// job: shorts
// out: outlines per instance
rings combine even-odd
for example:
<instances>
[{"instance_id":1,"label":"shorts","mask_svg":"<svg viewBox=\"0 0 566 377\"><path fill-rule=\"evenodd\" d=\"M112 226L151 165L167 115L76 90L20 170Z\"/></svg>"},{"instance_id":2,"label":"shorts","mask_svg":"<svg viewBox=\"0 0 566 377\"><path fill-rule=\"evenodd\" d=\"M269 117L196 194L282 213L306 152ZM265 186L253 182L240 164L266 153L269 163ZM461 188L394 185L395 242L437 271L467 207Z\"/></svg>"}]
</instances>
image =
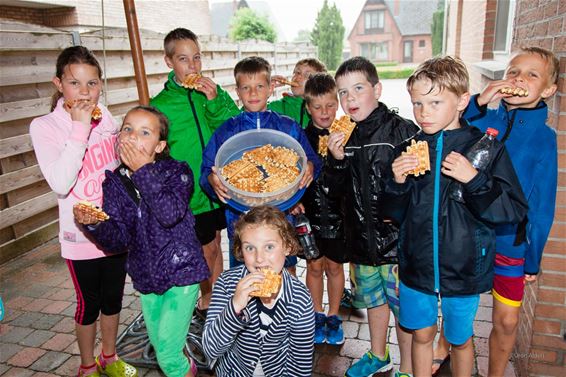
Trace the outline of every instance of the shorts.
<instances>
[{"instance_id":1,"label":"shorts","mask_svg":"<svg viewBox=\"0 0 566 377\"><path fill-rule=\"evenodd\" d=\"M126 264L127 253L123 253L100 258L85 260L66 260L71 276L76 293L77 305L75 313L75 322L81 325L90 325L96 321L100 313L108 316L120 313L122 306L122 300L126 275L125 263Z\"/></svg>"},{"instance_id":2,"label":"shorts","mask_svg":"<svg viewBox=\"0 0 566 377\"><path fill-rule=\"evenodd\" d=\"M495 299L506 305L514 307L520 307L524 294L525 281L524 278L524 258L512 258L496 253L492 294Z\"/></svg>"},{"instance_id":3,"label":"shorts","mask_svg":"<svg viewBox=\"0 0 566 377\"><path fill-rule=\"evenodd\" d=\"M473 323L479 304L479 295L470 295L468 296L442 297L441 302L441 310L443 318L444 334L449 343L457 346L465 343L473 334ZM401 282L399 287L400 295L400 311L399 322L401 326L410 330L418 330L437 325L438 311L438 296L435 294L430 294L418 291L408 287Z\"/></svg>"},{"instance_id":4,"label":"shorts","mask_svg":"<svg viewBox=\"0 0 566 377\"><path fill-rule=\"evenodd\" d=\"M399 283L398 274L398 264L389 264L378 266L370 266L350 263L350 274L352 298L352 306L355 308L371 308L380 306L387 303L397 319L399 312L399 299L396 293L396 289Z\"/></svg>"},{"instance_id":5,"label":"shorts","mask_svg":"<svg viewBox=\"0 0 566 377\"><path fill-rule=\"evenodd\" d=\"M319 257L314 259L320 259L321 257L325 257L336 263L345 263L349 261L346 254L344 239L333 239L321 238L315 237L315 242L318 249L320 253ZM306 259L301 253L297 256L302 259Z\"/></svg>"},{"instance_id":6,"label":"shorts","mask_svg":"<svg viewBox=\"0 0 566 377\"><path fill-rule=\"evenodd\" d=\"M205 245L213 241L216 237L216 231L226 228L226 220L224 212L224 208L219 208L211 211L200 213L202 214L195 215L195 231L198 239L201 245Z\"/></svg>"}]
</instances>

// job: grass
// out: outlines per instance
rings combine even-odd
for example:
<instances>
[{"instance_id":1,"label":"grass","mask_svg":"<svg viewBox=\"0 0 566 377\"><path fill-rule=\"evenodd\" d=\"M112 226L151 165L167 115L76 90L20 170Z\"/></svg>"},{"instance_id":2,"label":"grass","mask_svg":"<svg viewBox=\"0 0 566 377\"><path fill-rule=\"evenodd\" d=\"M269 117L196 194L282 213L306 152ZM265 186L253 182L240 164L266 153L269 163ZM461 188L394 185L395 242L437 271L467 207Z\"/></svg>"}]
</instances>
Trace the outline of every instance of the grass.
<instances>
[{"instance_id":1,"label":"grass","mask_svg":"<svg viewBox=\"0 0 566 377\"><path fill-rule=\"evenodd\" d=\"M378 70L378 74L380 79L403 79L407 78L414 72L414 68L402 68L404 69L382 70Z\"/></svg>"}]
</instances>

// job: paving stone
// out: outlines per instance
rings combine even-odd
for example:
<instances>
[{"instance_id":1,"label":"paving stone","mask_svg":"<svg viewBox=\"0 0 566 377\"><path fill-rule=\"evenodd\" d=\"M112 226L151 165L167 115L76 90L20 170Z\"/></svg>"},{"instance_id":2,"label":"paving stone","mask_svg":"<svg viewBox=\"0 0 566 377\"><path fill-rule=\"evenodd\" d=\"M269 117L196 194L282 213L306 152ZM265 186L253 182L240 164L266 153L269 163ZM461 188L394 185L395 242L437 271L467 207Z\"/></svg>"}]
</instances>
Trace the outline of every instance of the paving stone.
<instances>
[{"instance_id":1,"label":"paving stone","mask_svg":"<svg viewBox=\"0 0 566 377\"><path fill-rule=\"evenodd\" d=\"M59 377L58 375L50 373L41 372L37 372L31 377Z\"/></svg>"},{"instance_id":2,"label":"paving stone","mask_svg":"<svg viewBox=\"0 0 566 377\"><path fill-rule=\"evenodd\" d=\"M474 351L476 356L483 356L488 357L489 353L489 342L488 338L481 338L475 337L473 338L474 346Z\"/></svg>"},{"instance_id":3,"label":"paving stone","mask_svg":"<svg viewBox=\"0 0 566 377\"><path fill-rule=\"evenodd\" d=\"M32 312L25 312L20 316L10 323L12 324L10 325L23 327L27 328L31 327L32 323L37 322L42 315L43 314Z\"/></svg>"},{"instance_id":4,"label":"paving stone","mask_svg":"<svg viewBox=\"0 0 566 377\"><path fill-rule=\"evenodd\" d=\"M33 347L39 347L48 340L52 338L55 334L54 332L43 330L35 330L19 342L22 346Z\"/></svg>"},{"instance_id":5,"label":"paving stone","mask_svg":"<svg viewBox=\"0 0 566 377\"><path fill-rule=\"evenodd\" d=\"M492 309L491 307L479 306L477 312L475 319L477 321L486 321L491 322L492 318Z\"/></svg>"},{"instance_id":6,"label":"paving stone","mask_svg":"<svg viewBox=\"0 0 566 377\"><path fill-rule=\"evenodd\" d=\"M18 296L10 300L5 303L6 308L7 312L10 309L20 309L24 307L33 301L33 298L29 297L22 296Z\"/></svg>"},{"instance_id":7,"label":"paving stone","mask_svg":"<svg viewBox=\"0 0 566 377\"><path fill-rule=\"evenodd\" d=\"M21 350L7 361L7 364L18 367L26 368L33 364L37 360L46 353L46 351L38 348L27 347Z\"/></svg>"},{"instance_id":8,"label":"paving stone","mask_svg":"<svg viewBox=\"0 0 566 377\"><path fill-rule=\"evenodd\" d=\"M475 336L481 338L489 338L490 333L492 328L492 324L491 322L483 321L475 321L473 325L474 333Z\"/></svg>"},{"instance_id":9,"label":"paving stone","mask_svg":"<svg viewBox=\"0 0 566 377\"><path fill-rule=\"evenodd\" d=\"M51 328L51 331L59 333L69 333L74 332L75 328L75 322L73 318L69 317L64 317L61 321Z\"/></svg>"},{"instance_id":10,"label":"paving stone","mask_svg":"<svg viewBox=\"0 0 566 377\"><path fill-rule=\"evenodd\" d=\"M358 325L360 326L357 338L361 340L370 341L370 338L369 327L367 323L365 323Z\"/></svg>"},{"instance_id":11,"label":"paving stone","mask_svg":"<svg viewBox=\"0 0 566 377\"><path fill-rule=\"evenodd\" d=\"M8 365L4 363L0 363L0 376L4 373L10 369L10 365L9 367Z\"/></svg>"},{"instance_id":12,"label":"paving stone","mask_svg":"<svg viewBox=\"0 0 566 377\"><path fill-rule=\"evenodd\" d=\"M75 297L75 293L74 289L56 289L52 295L48 296L49 299L54 300L60 300L67 301L71 300Z\"/></svg>"},{"instance_id":13,"label":"paving stone","mask_svg":"<svg viewBox=\"0 0 566 377\"><path fill-rule=\"evenodd\" d=\"M31 324L31 327L38 329L50 329L54 326L60 321L62 320L63 316L54 314L41 314L41 315L37 321Z\"/></svg>"},{"instance_id":14,"label":"paving stone","mask_svg":"<svg viewBox=\"0 0 566 377\"><path fill-rule=\"evenodd\" d=\"M19 368L10 368L6 373L1 376L4 377L27 377L32 376L35 372L31 370Z\"/></svg>"},{"instance_id":15,"label":"paving stone","mask_svg":"<svg viewBox=\"0 0 566 377\"><path fill-rule=\"evenodd\" d=\"M2 343L18 343L34 331L34 330L26 327L10 326L9 327L6 332L2 332L2 337L1 339Z\"/></svg>"},{"instance_id":16,"label":"paving stone","mask_svg":"<svg viewBox=\"0 0 566 377\"><path fill-rule=\"evenodd\" d=\"M397 333L396 328L394 327L390 328L389 327L388 342L391 344L398 344Z\"/></svg>"},{"instance_id":17,"label":"paving stone","mask_svg":"<svg viewBox=\"0 0 566 377\"><path fill-rule=\"evenodd\" d=\"M9 323L25 312L22 311L17 309L13 309L5 308L5 314L4 318L2 322L5 323Z\"/></svg>"},{"instance_id":18,"label":"paving stone","mask_svg":"<svg viewBox=\"0 0 566 377\"><path fill-rule=\"evenodd\" d=\"M351 364L351 359L346 357L325 355L322 355L315 366L315 370L320 373L326 376L344 376L344 373Z\"/></svg>"},{"instance_id":19,"label":"paving stone","mask_svg":"<svg viewBox=\"0 0 566 377\"><path fill-rule=\"evenodd\" d=\"M58 314L68 307L71 306L71 302L65 301L52 301L51 303L42 309L41 308L41 312L49 314Z\"/></svg>"},{"instance_id":20,"label":"paving stone","mask_svg":"<svg viewBox=\"0 0 566 377\"><path fill-rule=\"evenodd\" d=\"M42 309L53 302L50 300L43 298L37 298L25 307L25 310L30 311L38 312Z\"/></svg>"},{"instance_id":21,"label":"paving stone","mask_svg":"<svg viewBox=\"0 0 566 377\"><path fill-rule=\"evenodd\" d=\"M343 324L343 329L345 338L356 338L358 335L360 324L352 322L344 321Z\"/></svg>"},{"instance_id":22,"label":"paving stone","mask_svg":"<svg viewBox=\"0 0 566 377\"><path fill-rule=\"evenodd\" d=\"M480 297L480 306L491 307L493 307L493 297L491 294L487 293L485 294L481 294Z\"/></svg>"},{"instance_id":23,"label":"paving stone","mask_svg":"<svg viewBox=\"0 0 566 377\"><path fill-rule=\"evenodd\" d=\"M0 343L0 362L2 363L6 363L6 361L19 352L24 348L16 344L2 343L4 342Z\"/></svg>"},{"instance_id":24,"label":"paving stone","mask_svg":"<svg viewBox=\"0 0 566 377\"><path fill-rule=\"evenodd\" d=\"M75 316L76 308L76 303L74 300L69 306L60 313L59 314L69 317L73 317Z\"/></svg>"},{"instance_id":25,"label":"paving stone","mask_svg":"<svg viewBox=\"0 0 566 377\"><path fill-rule=\"evenodd\" d=\"M370 342L354 339L347 339L341 349L340 356L344 356L352 358L360 358L371 346Z\"/></svg>"},{"instance_id":26,"label":"paving stone","mask_svg":"<svg viewBox=\"0 0 566 377\"><path fill-rule=\"evenodd\" d=\"M60 376L73 376L73 377L77 375L77 372L81 362L80 357L81 356L75 355L70 357L53 372Z\"/></svg>"},{"instance_id":27,"label":"paving stone","mask_svg":"<svg viewBox=\"0 0 566 377\"><path fill-rule=\"evenodd\" d=\"M41 345L41 348L54 351L62 351L70 345L76 340L75 336L70 334L56 334L56 335Z\"/></svg>"},{"instance_id":28,"label":"paving stone","mask_svg":"<svg viewBox=\"0 0 566 377\"><path fill-rule=\"evenodd\" d=\"M25 291L27 296L39 299L48 296L48 292L53 289L53 288L47 285L38 284L36 285L31 285L27 287Z\"/></svg>"},{"instance_id":29,"label":"paving stone","mask_svg":"<svg viewBox=\"0 0 566 377\"><path fill-rule=\"evenodd\" d=\"M71 355L66 353L59 352L53 351L48 351L36 361L32 364L30 368L34 370L45 372L51 371L55 369L64 363L67 359L71 357Z\"/></svg>"}]
</instances>

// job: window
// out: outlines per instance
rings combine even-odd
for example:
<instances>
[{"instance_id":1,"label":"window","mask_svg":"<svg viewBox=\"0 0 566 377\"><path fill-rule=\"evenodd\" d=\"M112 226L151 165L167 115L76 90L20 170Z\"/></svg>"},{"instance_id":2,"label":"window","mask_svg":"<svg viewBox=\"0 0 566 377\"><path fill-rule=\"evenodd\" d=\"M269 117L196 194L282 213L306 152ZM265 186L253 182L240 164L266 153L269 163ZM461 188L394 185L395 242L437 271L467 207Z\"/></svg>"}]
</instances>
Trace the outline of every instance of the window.
<instances>
[{"instance_id":1,"label":"window","mask_svg":"<svg viewBox=\"0 0 566 377\"><path fill-rule=\"evenodd\" d=\"M384 11L380 10L376 10L370 11L365 12L365 34L369 34L384 30Z\"/></svg>"},{"instance_id":2,"label":"window","mask_svg":"<svg viewBox=\"0 0 566 377\"><path fill-rule=\"evenodd\" d=\"M424 48L426 44L425 40L419 40L419 45L417 45L421 48Z\"/></svg>"},{"instance_id":3,"label":"window","mask_svg":"<svg viewBox=\"0 0 566 377\"><path fill-rule=\"evenodd\" d=\"M371 61L388 61L389 58L388 53L388 42L382 43L361 43L361 56L365 57Z\"/></svg>"},{"instance_id":4,"label":"window","mask_svg":"<svg viewBox=\"0 0 566 377\"><path fill-rule=\"evenodd\" d=\"M512 22L514 15L515 5L515 1L507 0L499 0L497 2L495 26L494 47L495 52L510 52L510 47L512 35Z\"/></svg>"}]
</instances>

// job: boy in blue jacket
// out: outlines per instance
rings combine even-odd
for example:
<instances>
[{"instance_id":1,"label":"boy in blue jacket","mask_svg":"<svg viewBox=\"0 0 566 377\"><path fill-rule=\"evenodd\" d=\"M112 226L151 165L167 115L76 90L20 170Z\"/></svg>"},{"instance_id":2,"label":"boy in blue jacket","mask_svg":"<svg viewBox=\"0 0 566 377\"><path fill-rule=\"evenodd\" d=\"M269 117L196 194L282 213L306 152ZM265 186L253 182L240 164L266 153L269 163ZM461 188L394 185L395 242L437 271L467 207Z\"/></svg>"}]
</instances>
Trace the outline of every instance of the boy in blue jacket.
<instances>
[{"instance_id":1,"label":"boy in blue jacket","mask_svg":"<svg viewBox=\"0 0 566 377\"><path fill-rule=\"evenodd\" d=\"M557 187L557 141L555 131L546 125L548 110L544 100L556 93L559 70L559 62L552 52L538 47L521 48L508 63L504 79L491 82L481 93L472 97L463 117L482 130L491 127L499 130L498 138L506 147L528 202L529 208L528 215L522 223L497 227L495 270L492 294L494 298L492 318L493 326L489 341L489 366L488 375L498 376L503 375L516 339L521 302L523 298L525 282L534 282L539 271L543 250L553 222ZM439 341L439 347L434 352L438 355L448 355L448 349L445 343ZM487 104L501 99L498 110L487 110ZM524 95L512 95L522 90Z\"/></svg>"},{"instance_id":2,"label":"boy in blue jacket","mask_svg":"<svg viewBox=\"0 0 566 377\"><path fill-rule=\"evenodd\" d=\"M495 238L494 225L521 222L526 215L527 205L511 162L503 145L496 141L489 153L489 161L485 169L476 170L464 155L484 134L460 118L469 101L467 69L461 60L448 57L430 59L421 64L408 80L407 87L410 93L415 117L423 132L414 138L428 142L431 171L419 176L411 175L411 171L419 165L419 157L405 152L395 159L392 165L393 178L387 180L385 188L389 200L384 200L384 211L400 224L399 244L400 310L400 322L403 327L413 331L412 351L413 373L417 376L432 374L433 343L437 330L438 300L442 299L441 306L445 327L445 335L452 348L452 376L471 376L474 357L472 339L474 318L479 302L479 293L491 289L493 278L493 262L495 254ZM462 183L464 202L453 200L449 194L452 185Z\"/></svg>"},{"instance_id":3,"label":"boy in blue jacket","mask_svg":"<svg viewBox=\"0 0 566 377\"><path fill-rule=\"evenodd\" d=\"M241 132L257 128L274 129L285 133L297 140L304 150L308 161L305 173L299 185L299 189L308 186L318 175L321 169L321 161L311 147L304 131L297 123L290 118L278 114L267 109L267 101L273 92L274 86L271 82L271 69L269 63L263 58L256 56L251 56L239 61L234 68L234 74L237 86L236 90L245 111L227 121L215 131L203 152L203 158L201 169L200 184L207 194L224 202L230 199L227 189L222 184L217 176L218 172L214 165L216 155L223 143L233 136ZM226 219L230 243L233 238L233 224L242 213L228 206L226 210ZM284 266L293 269L297 262L296 257L289 257ZM230 268L240 264L230 253Z\"/></svg>"}]
</instances>

